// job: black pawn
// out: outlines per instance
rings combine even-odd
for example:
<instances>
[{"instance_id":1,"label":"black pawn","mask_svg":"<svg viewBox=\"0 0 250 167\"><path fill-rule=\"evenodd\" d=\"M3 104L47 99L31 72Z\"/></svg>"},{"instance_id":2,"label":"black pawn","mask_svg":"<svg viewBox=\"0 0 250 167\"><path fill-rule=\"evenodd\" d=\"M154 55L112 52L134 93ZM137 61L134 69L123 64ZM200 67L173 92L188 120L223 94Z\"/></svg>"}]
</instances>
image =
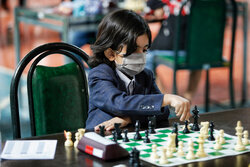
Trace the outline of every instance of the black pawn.
<instances>
[{"instance_id":1,"label":"black pawn","mask_svg":"<svg viewBox=\"0 0 250 167\"><path fill-rule=\"evenodd\" d=\"M113 141L117 142L117 135L116 131L112 131L113 137Z\"/></svg>"},{"instance_id":2,"label":"black pawn","mask_svg":"<svg viewBox=\"0 0 250 167\"><path fill-rule=\"evenodd\" d=\"M135 126L135 134L134 139L137 140L141 140L142 138L139 132L140 130L140 124L139 120L137 120Z\"/></svg>"},{"instance_id":3,"label":"black pawn","mask_svg":"<svg viewBox=\"0 0 250 167\"><path fill-rule=\"evenodd\" d=\"M149 131L147 130L145 130L145 136L144 143L150 143L151 142L148 136L149 136Z\"/></svg>"},{"instance_id":4,"label":"black pawn","mask_svg":"<svg viewBox=\"0 0 250 167\"><path fill-rule=\"evenodd\" d=\"M150 134L155 134L156 132L155 133L155 128L153 124L153 121L149 120L148 125L148 129Z\"/></svg>"},{"instance_id":5,"label":"black pawn","mask_svg":"<svg viewBox=\"0 0 250 167\"><path fill-rule=\"evenodd\" d=\"M104 126L99 126L100 132L100 134L103 138L105 135L105 126L103 125Z\"/></svg>"},{"instance_id":6,"label":"black pawn","mask_svg":"<svg viewBox=\"0 0 250 167\"><path fill-rule=\"evenodd\" d=\"M129 129L125 129L124 131L124 135L123 142L129 142L129 140L127 136L128 130Z\"/></svg>"},{"instance_id":7,"label":"black pawn","mask_svg":"<svg viewBox=\"0 0 250 167\"><path fill-rule=\"evenodd\" d=\"M134 147L134 162L133 167L141 167L140 158L140 151L138 150Z\"/></svg>"},{"instance_id":8,"label":"black pawn","mask_svg":"<svg viewBox=\"0 0 250 167\"><path fill-rule=\"evenodd\" d=\"M121 123L114 123L115 130L117 135L117 139L123 139L122 134L121 136L122 130L120 128Z\"/></svg>"},{"instance_id":9,"label":"black pawn","mask_svg":"<svg viewBox=\"0 0 250 167\"><path fill-rule=\"evenodd\" d=\"M186 133L190 133L190 132L188 128L188 121L186 119L185 124L185 129L184 127L183 133L188 134Z\"/></svg>"},{"instance_id":10,"label":"black pawn","mask_svg":"<svg viewBox=\"0 0 250 167\"><path fill-rule=\"evenodd\" d=\"M210 135L208 139L210 141L214 141L215 139L213 135L214 129L214 123L211 121L209 126L210 130Z\"/></svg>"},{"instance_id":11,"label":"black pawn","mask_svg":"<svg viewBox=\"0 0 250 167\"><path fill-rule=\"evenodd\" d=\"M193 131L199 131L200 129L198 122L199 116L200 118L199 113L199 109L198 111L197 107L196 105L193 111L192 109L194 121L192 128Z\"/></svg>"},{"instance_id":12,"label":"black pawn","mask_svg":"<svg viewBox=\"0 0 250 167\"><path fill-rule=\"evenodd\" d=\"M140 160L139 156L140 158L140 151L138 150L134 147L130 153L129 158L130 156L129 161L129 163L130 167L140 167L141 165Z\"/></svg>"}]
</instances>

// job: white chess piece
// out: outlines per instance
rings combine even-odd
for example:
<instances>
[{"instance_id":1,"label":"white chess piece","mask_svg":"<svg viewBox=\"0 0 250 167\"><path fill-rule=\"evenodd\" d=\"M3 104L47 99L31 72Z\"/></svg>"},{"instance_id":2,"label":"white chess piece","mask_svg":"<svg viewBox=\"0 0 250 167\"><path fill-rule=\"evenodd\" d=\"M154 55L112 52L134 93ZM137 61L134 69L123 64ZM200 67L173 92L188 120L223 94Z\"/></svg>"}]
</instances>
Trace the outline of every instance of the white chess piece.
<instances>
[{"instance_id":1,"label":"white chess piece","mask_svg":"<svg viewBox=\"0 0 250 167\"><path fill-rule=\"evenodd\" d=\"M72 139L71 141L72 136L71 132L66 132L66 140L64 145L67 146L73 146L73 144Z\"/></svg>"},{"instance_id":2,"label":"white chess piece","mask_svg":"<svg viewBox=\"0 0 250 167\"><path fill-rule=\"evenodd\" d=\"M244 145L249 145L250 143L248 139L249 134L248 131L249 130L245 130L243 133L243 140L242 141Z\"/></svg>"},{"instance_id":3,"label":"white chess piece","mask_svg":"<svg viewBox=\"0 0 250 167\"><path fill-rule=\"evenodd\" d=\"M238 121L237 123L237 127L235 128L237 137L238 137L237 142L235 146L235 150L237 151L241 151L245 150L245 147L242 142L243 128L241 125L241 121Z\"/></svg>"},{"instance_id":4,"label":"white chess piece","mask_svg":"<svg viewBox=\"0 0 250 167\"><path fill-rule=\"evenodd\" d=\"M172 153L176 151L176 133L171 133L173 134L169 134L168 138L169 140L167 144L167 148L169 151L170 149Z\"/></svg>"},{"instance_id":5,"label":"white chess piece","mask_svg":"<svg viewBox=\"0 0 250 167\"><path fill-rule=\"evenodd\" d=\"M155 161L155 160L159 159L159 156L157 154L157 146L158 145L154 144L152 146L152 152L150 158Z\"/></svg>"},{"instance_id":6,"label":"white chess piece","mask_svg":"<svg viewBox=\"0 0 250 167\"><path fill-rule=\"evenodd\" d=\"M204 137L206 140L209 136L208 133L209 123L207 120L206 122L202 122L200 123L202 127L201 126L200 132Z\"/></svg>"},{"instance_id":7,"label":"white chess piece","mask_svg":"<svg viewBox=\"0 0 250 167\"><path fill-rule=\"evenodd\" d=\"M82 138L85 133L85 129L84 128L80 128L79 130L78 128L78 131L80 135L79 140Z\"/></svg>"},{"instance_id":8,"label":"white chess piece","mask_svg":"<svg viewBox=\"0 0 250 167\"><path fill-rule=\"evenodd\" d=\"M203 158L201 157L206 157L207 155L204 150L204 147L205 139L203 135L204 134L200 134L198 139L197 142L199 143L199 147L197 152L196 155L198 157Z\"/></svg>"},{"instance_id":9,"label":"white chess piece","mask_svg":"<svg viewBox=\"0 0 250 167\"><path fill-rule=\"evenodd\" d=\"M220 136L219 140L220 144L225 144L226 142L224 136L224 130L221 129L219 132L219 138Z\"/></svg>"},{"instance_id":10,"label":"white chess piece","mask_svg":"<svg viewBox=\"0 0 250 167\"><path fill-rule=\"evenodd\" d=\"M75 138L74 147L77 147L78 144L80 139L80 135L79 132L76 132L75 134Z\"/></svg>"},{"instance_id":11,"label":"white chess piece","mask_svg":"<svg viewBox=\"0 0 250 167\"><path fill-rule=\"evenodd\" d=\"M220 141L220 136L218 136L220 135L216 136L216 141L214 145L214 149L217 150L221 149L222 147Z\"/></svg>"},{"instance_id":12,"label":"white chess piece","mask_svg":"<svg viewBox=\"0 0 250 167\"><path fill-rule=\"evenodd\" d=\"M160 159L159 164L167 164L168 162L166 154L167 149L164 147L160 148L162 149L162 153Z\"/></svg>"},{"instance_id":13,"label":"white chess piece","mask_svg":"<svg viewBox=\"0 0 250 167\"><path fill-rule=\"evenodd\" d=\"M186 155L186 159L190 160L195 159L195 156L193 150L194 152L193 143L192 139L191 138L188 142L188 154Z\"/></svg>"},{"instance_id":14,"label":"white chess piece","mask_svg":"<svg viewBox=\"0 0 250 167\"><path fill-rule=\"evenodd\" d=\"M183 157L184 156L183 145L183 141L179 141L178 144L178 150L177 154L179 157Z\"/></svg>"}]
</instances>

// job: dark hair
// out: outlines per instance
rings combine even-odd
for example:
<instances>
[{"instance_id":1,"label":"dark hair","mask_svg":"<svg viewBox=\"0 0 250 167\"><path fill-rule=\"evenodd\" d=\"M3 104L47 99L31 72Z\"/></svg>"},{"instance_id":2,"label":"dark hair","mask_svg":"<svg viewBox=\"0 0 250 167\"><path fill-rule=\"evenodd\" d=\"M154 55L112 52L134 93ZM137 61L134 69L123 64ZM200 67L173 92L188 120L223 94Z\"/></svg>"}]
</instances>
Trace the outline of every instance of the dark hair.
<instances>
[{"instance_id":1,"label":"dark hair","mask_svg":"<svg viewBox=\"0 0 250 167\"><path fill-rule=\"evenodd\" d=\"M105 63L114 68L115 66L114 62L111 62L105 57L104 52L106 49L110 48L115 51L120 51L124 45L127 45L127 51L125 57L136 51L137 47L136 41L138 37L146 33L149 39L149 48L151 44L151 33L148 25L142 17L136 13L130 10L122 10L117 10L105 16L99 25L98 29L97 38L95 42L91 47L93 52L93 56L89 60L89 64L92 68L102 63Z\"/></svg>"}]
</instances>

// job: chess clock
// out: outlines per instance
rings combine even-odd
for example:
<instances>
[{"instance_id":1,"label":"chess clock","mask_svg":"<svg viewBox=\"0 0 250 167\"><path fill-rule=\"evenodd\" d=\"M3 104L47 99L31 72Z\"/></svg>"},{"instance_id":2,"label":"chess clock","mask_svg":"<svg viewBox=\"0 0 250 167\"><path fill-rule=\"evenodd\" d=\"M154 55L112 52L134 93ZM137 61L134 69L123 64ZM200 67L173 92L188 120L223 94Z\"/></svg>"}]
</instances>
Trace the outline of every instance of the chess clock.
<instances>
[{"instance_id":1,"label":"chess clock","mask_svg":"<svg viewBox=\"0 0 250 167\"><path fill-rule=\"evenodd\" d=\"M80 151L82 151L86 153L102 159L106 161L107 160L111 160L118 159L120 158L129 156L129 155L128 151L123 148L117 143L111 140L105 138L94 132L88 132L84 134L84 135L80 140L77 147Z\"/></svg>"}]
</instances>

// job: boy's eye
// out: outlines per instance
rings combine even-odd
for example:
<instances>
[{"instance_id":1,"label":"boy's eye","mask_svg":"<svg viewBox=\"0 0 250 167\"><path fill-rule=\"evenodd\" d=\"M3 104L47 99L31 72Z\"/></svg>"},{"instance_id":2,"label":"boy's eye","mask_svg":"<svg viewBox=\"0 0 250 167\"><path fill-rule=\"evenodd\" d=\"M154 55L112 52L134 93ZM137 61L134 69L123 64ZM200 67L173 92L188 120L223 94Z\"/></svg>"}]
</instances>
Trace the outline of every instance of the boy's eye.
<instances>
[{"instance_id":1,"label":"boy's eye","mask_svg":"<svg viewBox=\"0 0 250 167\"><path fill-rule=\"evenodd\" d=\"M148 52L148 49L144 49L143 52L146 53Z\"/></svg>"}]
</instances>

